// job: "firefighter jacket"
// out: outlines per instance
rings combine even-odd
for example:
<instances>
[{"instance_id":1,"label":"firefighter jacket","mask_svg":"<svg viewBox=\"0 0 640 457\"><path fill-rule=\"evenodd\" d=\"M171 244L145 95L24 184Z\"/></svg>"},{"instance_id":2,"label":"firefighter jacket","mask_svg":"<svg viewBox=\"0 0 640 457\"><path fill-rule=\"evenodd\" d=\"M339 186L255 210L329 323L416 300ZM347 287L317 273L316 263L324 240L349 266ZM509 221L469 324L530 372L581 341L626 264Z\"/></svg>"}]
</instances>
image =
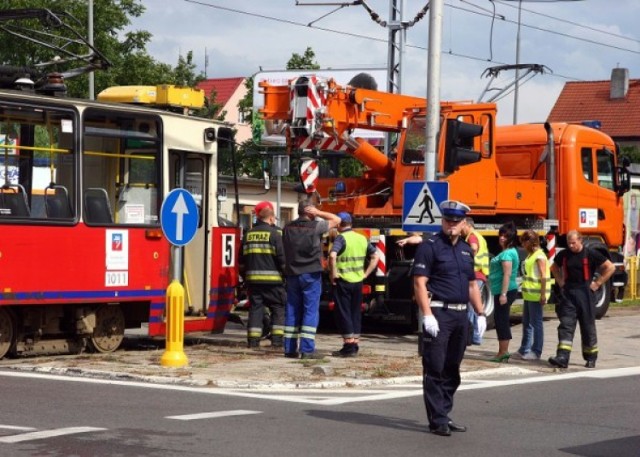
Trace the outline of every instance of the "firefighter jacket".
<instances>
[{"instance_id":1,"label":"firefighter jacket","mask_svg":"<svg viewBox=\"0 0 640 457\"><path fill-rule=\"evenodd\" d=\"M340 234L344 239L345 244L344 249L336 258L336 265L339 276L342 280L351 283L363 282L364 276L365 261L368 253L369 244L365 236L349 230Z\"/></svg>"},{"instance_id":2,"label":"firefighter jacket","mask_svg":"<svg viewBox=\"0 0 640 457\"><path fill-rule=\"evenodd\" d=\"M246 283L263 284L283 284L283 275L285 260L281 229L279 227L270 225L262 221L258 221L246 234L243 244L243 256L244 276Z\"/></svg>"},{"instance_id":3,"label":"firefighter jacket","mask_svg":"<svg viewBox=\"0 0 640 457\"><path fill-rule=\"evenodd\" d=\"M550 263L542 249L538 249L526 257L523 263L522 294L524 300L535 302L540 300L541 296L541 279L542 277L546 278L545 289L547 299L549 299L551 286ZM544 272L540 272L538 267L537 260L542 257L546 262L546 267Z\"/></svg>"},{"instance_id":4,"label":"firefighter jacket","mask_svg":"<svg viewBox=\"0 0 640 457\"><path fill-rule=\"evenodd\" d=\"M482 272L485 276L489 276L489 252L486 241L483 236L473 229L466 238L467 243L472 233L477 238L478 242L478 250L474 258L474 271L478 271Z\"/></svg>"}]
</instances>

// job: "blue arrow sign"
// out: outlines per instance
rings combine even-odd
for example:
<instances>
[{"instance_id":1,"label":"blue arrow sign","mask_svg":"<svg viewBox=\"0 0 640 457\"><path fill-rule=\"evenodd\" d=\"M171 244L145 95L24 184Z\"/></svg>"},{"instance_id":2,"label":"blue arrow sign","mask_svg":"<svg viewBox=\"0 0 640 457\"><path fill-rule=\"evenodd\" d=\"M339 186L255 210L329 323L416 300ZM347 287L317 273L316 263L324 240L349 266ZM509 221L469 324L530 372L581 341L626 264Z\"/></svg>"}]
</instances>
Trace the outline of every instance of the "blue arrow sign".
<instances>
[{"instance_id":1,"label":"blue arrow sign","mask_svg":"<svg viewBox=\"0 0 640 457\"><path fill-rule=\"evenodd\" d=\"M164 200L161 207L160 221L163 232L172 245L179 246L183 246L189 243L196 234L198 222L198 208L194 198L189 192L183 189L177 188L169 193Z\"/></svg>"},{"instance_id":2,"label":"blue arrow sign","mask_svg":"<svg viewBox=\"0 0 640 457\"><path fill-rule=\"evenodd\" d=\"M448 199L449 191L449 183L445 181L441 182L408 181L404 183L403 206L403 230L409 232L436 232L440 230L441 224L441 214L439 206L441 202Z\"/></svg>"}]
</instances>

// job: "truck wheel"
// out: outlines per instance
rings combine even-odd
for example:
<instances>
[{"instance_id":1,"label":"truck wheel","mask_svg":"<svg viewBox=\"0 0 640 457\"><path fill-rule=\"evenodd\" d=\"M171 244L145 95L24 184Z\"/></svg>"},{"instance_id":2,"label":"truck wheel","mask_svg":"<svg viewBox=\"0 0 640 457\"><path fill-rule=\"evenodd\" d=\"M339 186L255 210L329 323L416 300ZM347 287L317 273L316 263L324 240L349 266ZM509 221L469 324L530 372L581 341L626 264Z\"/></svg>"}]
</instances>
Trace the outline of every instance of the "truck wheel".
<instances>
[{"instance_id":1,"label":"truck wheel","mask_svg":"<svg viewBox=\"0 0 640 457\"><path fill-rule=\"evenodd\" d=\"M482 288L481 293L481 297L484 307L484 312L486 317L487 323L487 329L491 329L495 328L494 311L495 310L494 303L494 298L488 286L485 284Z\"/></svg>"},{"instance_id":2,"label":"truck wheel","mask_svg":"<svg viewBox=\"0 0 640 457\"><path fill-rule=\"evenodd\" d=\"M610 304L611 296L611 282L607 281L601 288L596 291L596 319L600 319L605 316L608 310Z\"/></svg>"}]
</instances>

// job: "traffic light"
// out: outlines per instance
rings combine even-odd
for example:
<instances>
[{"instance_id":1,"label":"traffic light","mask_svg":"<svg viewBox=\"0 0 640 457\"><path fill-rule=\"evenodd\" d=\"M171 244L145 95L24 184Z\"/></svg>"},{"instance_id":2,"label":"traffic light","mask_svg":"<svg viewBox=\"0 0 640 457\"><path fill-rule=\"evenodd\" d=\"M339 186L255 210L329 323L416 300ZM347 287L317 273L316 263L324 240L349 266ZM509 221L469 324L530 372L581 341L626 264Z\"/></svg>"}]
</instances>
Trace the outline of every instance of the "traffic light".
<instances>
[{"instance_id":1,"label":"traffic light","mask_svg":"<svg viewBox=\"0 0 640 457\"><path fill-rule=\"evenodd\" d=\"M481 153L473 149L474 147L474 138L482 134L483 128L481 125L463 122L456 119L448 119L446 124L447 128L446 135L444 172L448 173L452 173L457 170L460 166L478 162L481 158Z\"/></svg>"}]
</instances>

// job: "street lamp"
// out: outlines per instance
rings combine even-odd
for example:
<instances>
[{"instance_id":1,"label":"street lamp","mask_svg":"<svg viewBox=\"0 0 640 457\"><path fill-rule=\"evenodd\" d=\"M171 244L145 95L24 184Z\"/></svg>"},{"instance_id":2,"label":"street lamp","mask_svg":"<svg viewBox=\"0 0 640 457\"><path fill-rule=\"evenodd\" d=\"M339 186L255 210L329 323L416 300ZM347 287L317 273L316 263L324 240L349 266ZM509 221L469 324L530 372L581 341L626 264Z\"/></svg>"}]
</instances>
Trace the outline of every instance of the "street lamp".
<instances>
[{"instance_id":1,"label":"street lamp","mask_svg":"<svg viewBox=\"0 0 640 457\"><path fill-rule=\"evenodd\" d=\"M517 31L516 42L516 66L514 96L513 119L513 125L517 124L518 105L519 87L519 71L518 66L520 63L520 42L521 22L521 18L522 2L548 3L555 2L582 1L581 0L503 0L511 2L518 1L518 7Z\"/></svg>"}]
</instances>

